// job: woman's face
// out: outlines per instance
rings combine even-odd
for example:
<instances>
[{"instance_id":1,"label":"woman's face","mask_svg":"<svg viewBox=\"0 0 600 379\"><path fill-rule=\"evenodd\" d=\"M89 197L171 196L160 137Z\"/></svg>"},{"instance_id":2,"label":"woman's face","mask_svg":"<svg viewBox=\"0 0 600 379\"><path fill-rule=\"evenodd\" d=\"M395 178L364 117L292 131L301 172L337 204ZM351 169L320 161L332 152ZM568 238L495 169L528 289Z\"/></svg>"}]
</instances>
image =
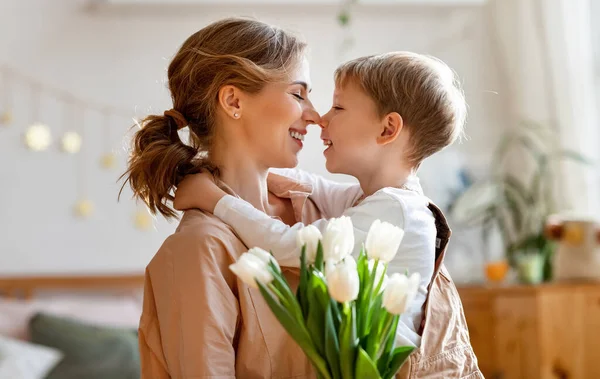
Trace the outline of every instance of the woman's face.
<instances>
[{"instance_id":1,"label":"woman's face","mask_svg":"<svg viewBox=\"0 0 600 379\"><path fill-rule=\"evenodd\" d=\"M302 148L308 124L318 124L321 118L308 98L311 87L308 62L304 59L295 71L291 73L289 81L281 83L269 83L257 94L248 97L245 101L242 116L243 133L251 154L256 158L258 163L265 168L294 168L298 162L298 154Z\"/></svg>"}]
</instances>

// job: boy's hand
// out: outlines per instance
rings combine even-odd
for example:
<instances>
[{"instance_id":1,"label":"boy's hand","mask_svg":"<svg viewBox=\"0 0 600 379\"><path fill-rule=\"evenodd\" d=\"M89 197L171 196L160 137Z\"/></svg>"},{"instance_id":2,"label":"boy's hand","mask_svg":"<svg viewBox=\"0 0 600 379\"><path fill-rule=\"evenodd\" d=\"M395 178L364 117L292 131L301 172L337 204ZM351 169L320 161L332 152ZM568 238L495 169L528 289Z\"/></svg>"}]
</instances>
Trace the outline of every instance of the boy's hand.
<instances>
[{"instance_id":1,"label":"boy's hand","mask_svg":"<svg viewBox=\"0 0 600 379\"><path fill-rule=\"evenodd\" d=\"M213 175L205 171L200 173L186 176L179 185L175 193L175 198L173 204L174 208L178 210L183 210L195 208L213 213L216 205L220 199L227 194L215 183Z\"/></svg>"}]
</instances>

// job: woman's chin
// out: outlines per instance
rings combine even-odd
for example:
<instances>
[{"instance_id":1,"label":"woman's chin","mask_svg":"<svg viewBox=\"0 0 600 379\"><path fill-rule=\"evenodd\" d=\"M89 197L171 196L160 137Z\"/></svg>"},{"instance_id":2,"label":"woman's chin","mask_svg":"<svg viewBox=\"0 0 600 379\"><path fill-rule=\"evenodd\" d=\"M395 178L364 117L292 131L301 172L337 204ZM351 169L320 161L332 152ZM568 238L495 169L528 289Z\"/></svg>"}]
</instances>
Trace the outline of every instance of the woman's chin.
<instances>
[{"instance_id":1,"label":"woman's chin","mask_svg":"<svg viewBox=\"0 0 600 379\"><path fill-rule=\"evenodd\" d=\"M276 166L274 167L281 168L296 168L299 162L297 154L294 154L287 157L283 160Z\"/></svg>"},{"instance_id":2,"label":"woman's chin","mask_svg":"<svg viewBox=\"0 0 600 379\"><path fill-rule=\"evenodd\" d=\"M339 173L339 171L331 159L327 159L325 164L326 170L330 173L335 174Z\"/></svg>"}]
</instances>

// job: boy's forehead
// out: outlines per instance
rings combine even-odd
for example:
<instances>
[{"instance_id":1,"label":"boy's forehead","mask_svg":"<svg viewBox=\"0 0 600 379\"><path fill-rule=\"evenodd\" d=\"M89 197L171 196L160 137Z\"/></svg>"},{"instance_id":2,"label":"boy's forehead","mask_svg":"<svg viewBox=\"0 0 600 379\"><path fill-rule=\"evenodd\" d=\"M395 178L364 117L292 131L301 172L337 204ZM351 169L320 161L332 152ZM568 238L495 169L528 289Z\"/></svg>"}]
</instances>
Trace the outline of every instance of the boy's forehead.
<instances>
[{"instance_id":1,"label":"boy's forehead","mask_svg":"<svg viewBox=\"0 0 600 379\"><path fill-rule=\"evenodd\" d=\"M334 92L334 96L338 97L342 97L345 95L347 96L357 92L359 89L357 85L351 80L347 80L343 83L339 83L339 82L335 84Z\"/></svg>"}]
</instances>

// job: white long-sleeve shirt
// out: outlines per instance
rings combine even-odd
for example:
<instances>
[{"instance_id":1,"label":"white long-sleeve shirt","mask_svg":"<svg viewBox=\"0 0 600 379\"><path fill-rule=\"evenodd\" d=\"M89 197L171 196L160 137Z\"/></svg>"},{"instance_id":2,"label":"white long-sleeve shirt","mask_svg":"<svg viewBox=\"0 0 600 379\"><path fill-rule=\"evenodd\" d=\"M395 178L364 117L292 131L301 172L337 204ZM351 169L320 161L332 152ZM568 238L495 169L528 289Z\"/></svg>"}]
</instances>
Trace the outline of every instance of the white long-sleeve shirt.
<instances>
[{"instance_id":1,"label":"white long-sleeve shirt","mask_svg":"<svg viewBox=\"0 0 600 379\"><path fill-rule=\"evenodd\" d=\"M358 255L372 223L377 219L388 222L403 229L405 233L397 254L388 266L388 273L420 272L421 281L417 295L407 310L401 317L399 325L397 342L406 345L420 346L420 338L418 331L422 317L422 308L427 296L427 288L434 272L436 231L434 218L428 207L429 200L423 195L418 178L413 175L402 188L385 187L365 198L357 205L353 206L363 195L359 184L340 184L300 170L271 170L275 174L289 177L312 186L313 190L310 197L321 211L325 218L312 223L323 232L328 222L327 219L344 215L350 217L354 227L355 243L354 256ZM257 246L271 251L281 266L298 267L300 253L296 245L296 233L306 225L298 223L290 227L277 218L273 218L258 210L242 199L227 195L220 200L215 207L214 214L232 227L248 247Z\"/></svg>"}]
</instances>

